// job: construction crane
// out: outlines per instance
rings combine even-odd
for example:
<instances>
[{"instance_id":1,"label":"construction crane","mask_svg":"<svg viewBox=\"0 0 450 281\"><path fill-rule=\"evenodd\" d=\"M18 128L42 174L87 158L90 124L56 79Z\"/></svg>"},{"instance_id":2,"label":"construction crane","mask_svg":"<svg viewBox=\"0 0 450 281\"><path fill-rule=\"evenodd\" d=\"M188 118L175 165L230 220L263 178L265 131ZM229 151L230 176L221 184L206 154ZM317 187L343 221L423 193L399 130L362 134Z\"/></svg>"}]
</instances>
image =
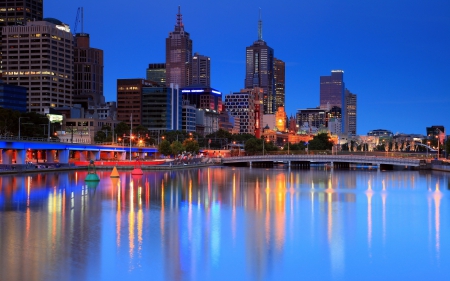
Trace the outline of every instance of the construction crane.
<instances>
[{"instance_id":1,"label":"construction crane","mask_svg":"<svg viewBox=\"0 0 450 281\"><path fill-rule=\"evenodd\" d=\"M83 7L78 7L77 12L76 18L73 31L73 35L75 36L77 32L78 23L81 22L81 33L83 33L84 29L83 24L84 18L83 20L84 14Z\"/></svg>"}]
</instances>

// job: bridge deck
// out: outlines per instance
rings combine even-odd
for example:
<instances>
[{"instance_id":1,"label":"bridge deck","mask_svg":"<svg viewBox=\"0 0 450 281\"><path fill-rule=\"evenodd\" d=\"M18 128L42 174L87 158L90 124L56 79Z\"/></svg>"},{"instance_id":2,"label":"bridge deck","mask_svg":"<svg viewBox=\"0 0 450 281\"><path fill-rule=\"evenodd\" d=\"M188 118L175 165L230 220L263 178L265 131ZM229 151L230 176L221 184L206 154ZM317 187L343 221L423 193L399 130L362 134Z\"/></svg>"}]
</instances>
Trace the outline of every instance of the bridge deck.
<instances>
[{"instance_id":1,"label":"bridge deck","mask_svg":"<svg viewBox=\"0 0 450 281\"><path fill-rule=\"evenodd\" d=\"M339 162L361 164L383 165L387 165L410 166L415 167L420 166L420 159L402 158L393 158L387 157L367 156L341 155L266 155L264 156L247 156L223 158L221 162L224 164L243 163L266 162L308 162L315 163L313 162L328 163Z\"/></svg>"}]
</instances>

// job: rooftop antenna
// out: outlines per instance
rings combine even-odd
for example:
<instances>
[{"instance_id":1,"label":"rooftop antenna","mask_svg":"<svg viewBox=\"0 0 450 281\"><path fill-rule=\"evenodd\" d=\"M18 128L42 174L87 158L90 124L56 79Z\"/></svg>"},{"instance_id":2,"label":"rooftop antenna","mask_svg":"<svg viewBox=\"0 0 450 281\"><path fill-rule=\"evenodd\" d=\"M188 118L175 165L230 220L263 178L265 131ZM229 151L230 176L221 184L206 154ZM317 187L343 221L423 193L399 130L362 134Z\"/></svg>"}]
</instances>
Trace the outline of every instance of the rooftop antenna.
<instances>
[{"instance_id":1,"label":"rooftop antenna","mask_svg":"<svg viewBox=\"0 0 450 281\"><path fill-rule=\"evenodd\" d=\"M84 34L84 9L85 8L81 7L81 33Z\"/></svg>"},{"instance_id":2,"label":"rooftop antenna","mask_svg":"<svg viewBox=\"0 0 450 281\"><path fill-rule=\"evenodd\" d=\"M178 7L177 22L177 26L183 26L182 19L181 10L181 6Z\"/></svg>"},{"instance_id":3,"label":"rooftop antenna","mask_svg":"<svg viewBox=\"0 0 450 281\"><path fill-rule=\"evenodd\" d=\"M259 8L259 14L258 29L258 41L263 41L262 36L262 25L261 12L261 8Z\"/></svg>"}]
</instances>

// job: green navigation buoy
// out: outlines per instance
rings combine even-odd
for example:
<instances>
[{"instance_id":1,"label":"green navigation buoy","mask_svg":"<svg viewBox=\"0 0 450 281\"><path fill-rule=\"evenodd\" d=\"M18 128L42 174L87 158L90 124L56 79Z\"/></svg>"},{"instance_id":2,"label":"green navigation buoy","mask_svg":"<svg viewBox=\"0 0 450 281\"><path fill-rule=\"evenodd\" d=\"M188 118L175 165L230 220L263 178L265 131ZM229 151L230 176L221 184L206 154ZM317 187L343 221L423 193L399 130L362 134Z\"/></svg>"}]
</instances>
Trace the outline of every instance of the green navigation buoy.
<instances>
[{"instance_id":1,"label":"green navigation buoy","mask_svg":"<svg viewBox=\"0 0 450 281\"><path fill-rule=\"evenodd\" d=\"M90 162L88 166L88 173L85 179L85 181L89 181L92 182L96 181L100 181L100 179L98 175L96 174L96 170L95 165L93 160L90 160Z\"/></svg>"}]
</instances>

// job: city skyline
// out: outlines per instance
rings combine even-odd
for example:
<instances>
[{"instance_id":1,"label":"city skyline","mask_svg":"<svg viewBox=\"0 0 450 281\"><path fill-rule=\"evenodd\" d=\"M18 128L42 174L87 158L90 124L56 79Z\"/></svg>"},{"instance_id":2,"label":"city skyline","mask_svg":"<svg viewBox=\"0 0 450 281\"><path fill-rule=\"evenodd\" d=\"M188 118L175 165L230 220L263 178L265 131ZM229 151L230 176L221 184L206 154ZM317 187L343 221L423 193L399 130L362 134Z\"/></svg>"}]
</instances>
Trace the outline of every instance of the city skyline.
<instances>
[{"instance_id":1,"label":"city skyline","mask_svg":"<svg viewBox=\"0 0 450 281\"><path fill-rule=\"evenodd\" d=\"M205 1L171 1L160 3L136 1L133 6L125 6L120 2L108 2L108 13L104 13L104 3L82 1L72 3L44 0L44 17L54 17L68 24L73 28L78 7L84 7L84 31L90 34L92 47L104 50L105 62L104 94L107 101L116 100L116 79L145 78L149 63L163 62L165 57L165 40L176 22L177 9L180 4L185 29L189 32L193 43L192 51L206 55L211 58L211 86L226 94L242 89L245 76L245 48L258 38L259 7L262 12L264 39L275 51L275 56L286 62L286 111L289 117L299 109L319 106L319 76L329 75L332 69L344 69L346 87L358 96L358 134L366 134L370 130L382 128L396 132L425 134L425 128L434 125L441 125L450 128L450 121L445 116L445 110L450 104L450 97L446 83L450 65L450 39L445 35L450 33L450 3L443 1L432 1L426 4L382 1L368 4L355 1L300 3L293 1L274 4L269 0L256 3L234 1L223 3L212 3Z\"/></svg>"}]
</instances>

